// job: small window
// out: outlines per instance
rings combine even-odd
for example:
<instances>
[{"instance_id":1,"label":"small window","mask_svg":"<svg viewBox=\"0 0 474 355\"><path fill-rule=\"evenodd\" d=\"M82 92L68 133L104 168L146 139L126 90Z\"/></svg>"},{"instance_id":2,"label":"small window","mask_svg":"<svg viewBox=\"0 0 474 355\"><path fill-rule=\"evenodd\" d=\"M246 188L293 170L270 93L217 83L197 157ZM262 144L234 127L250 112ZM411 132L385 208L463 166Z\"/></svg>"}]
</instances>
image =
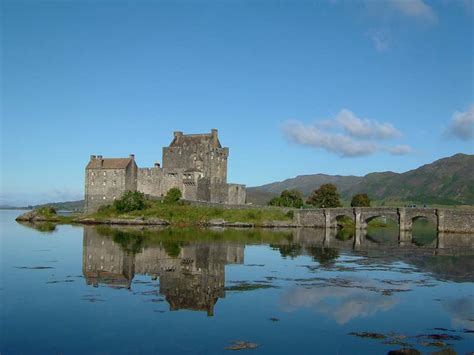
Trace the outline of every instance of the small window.
<instances>
[{"instance_id":1,"label":"small window","mask_svg":"<svg viewBox=\"0 0 474 355\"><path fill-rule=\"evenodd\" d=\"M116 185L116 181L113 181L113 185L115 186Z\"/></svg>"},{"instance_id":2,"label":"small window","mask_svg":"<svg viewBox=\"0 0 474 355\"><path fill-rule=\"evenodd\" d=\"M91 185L92 186L94 186L94 182L92 180Z\"/></svg>"},{"instance_id":3,"label":"small window","mask_svg":"<svg viewBox=\"0 0 474 355\"><path fill-rule=\"evenodd\" d=\"M104 181L102 185L105 186L106 185L106 181Z\"/></svg>"},{"instance_id":4,"label":"small window","mask_svg":"<svg viewBox=\"0 0 474 355\"><path fill-rule=\"evenodd\" d=\"M106 176L106 172L103 172L103 175Z\"/></svg>"},{"instance_id":5,"label":"small window","mask_svg":"<svg viewBox=\"0 0 474 355\"><path fill-rule=\"evenodd\" d=\"M106 200L106 196L103 196L103 200Z\"/></svg>"}]
</instances>

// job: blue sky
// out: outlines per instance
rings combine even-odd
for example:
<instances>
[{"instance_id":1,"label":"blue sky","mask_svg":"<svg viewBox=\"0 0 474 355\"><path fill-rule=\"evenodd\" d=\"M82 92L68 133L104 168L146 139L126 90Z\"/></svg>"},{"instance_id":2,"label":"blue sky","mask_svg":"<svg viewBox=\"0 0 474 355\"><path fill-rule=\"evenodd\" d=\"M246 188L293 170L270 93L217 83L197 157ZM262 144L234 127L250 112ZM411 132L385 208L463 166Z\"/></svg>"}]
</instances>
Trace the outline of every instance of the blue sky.
<instances>
[{"instance_id":1,"label":"blue sky","mask_svg":"<svg viewBox=\"0 0 474 355\"><path fill-rule=\"evenodd\" d=\"M222 144L230 147L229 180L253 186L303 174L322 173L347 175L389 170L402 172L459 152L472 154L474 117L473 68L473 10L471 1L425 1L419 0L351 1L45 1L4 0L1 4L1 32L2 36L1 75L1 203L18 203L78 199L83 195L83 172L91 153L110 157L136 155L139 166L150 166L161 159L161 148L169 143L175 130L191 133L207 132L217 127Z\"/></svg>"}]
</instances>

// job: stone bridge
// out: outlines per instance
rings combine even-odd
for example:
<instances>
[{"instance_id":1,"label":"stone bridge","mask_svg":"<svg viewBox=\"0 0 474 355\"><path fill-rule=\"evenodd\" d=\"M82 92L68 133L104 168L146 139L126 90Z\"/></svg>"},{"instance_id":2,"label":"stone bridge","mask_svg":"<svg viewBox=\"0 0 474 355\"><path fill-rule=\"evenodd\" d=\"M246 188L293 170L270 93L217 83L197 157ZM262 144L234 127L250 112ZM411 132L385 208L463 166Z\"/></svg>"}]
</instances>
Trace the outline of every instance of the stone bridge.
<instances>
[{"instance_id":1,"label":"stone bridge","mask_svg":"<svg viewBox=\"0 0 474 355\"><path fill-rule=\"evenodd\" d=\"M426 219L434 223L437 227L438 232L467 233L474 233L474 210L469 210L434 208L414 208L406 207L402 208L378 207L368 208L338 208L316 209L303 209L294 211L294 220L298 226L303 227L337 228L339 220L344 217L350 219L355 223L356 229L366 229L369 222L374 219L380 217L390 218L399 224L400 231L412 231L413 222L420 218Z\"/></svg>"}]
</instances>

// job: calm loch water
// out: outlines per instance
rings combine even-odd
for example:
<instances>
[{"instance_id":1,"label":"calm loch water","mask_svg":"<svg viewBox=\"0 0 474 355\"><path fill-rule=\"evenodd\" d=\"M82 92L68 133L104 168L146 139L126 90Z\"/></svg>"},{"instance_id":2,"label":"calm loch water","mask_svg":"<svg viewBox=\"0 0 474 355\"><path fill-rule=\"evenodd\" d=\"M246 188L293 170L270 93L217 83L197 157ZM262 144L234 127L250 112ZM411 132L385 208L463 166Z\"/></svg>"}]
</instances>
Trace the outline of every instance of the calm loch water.
<instances>
[{"instance_id":1,"label":"calm loch water","mask_svg":"<svg viewBox=\"0 0 474 355\"><path fill-rule=\"evenodd\" d=\"M0 308L0 354L60 354L182 353L203 354L226 353L240 341L253 348L239 351L251 354L386 354L391 350L411 348L427 354L449 349L463 355L474 350L474 236L440 235L426 228L415 229L412 241L399 243L395 228L372 228L366 235L309 230L264 231L260 230L126 229L121 228L41 225L25 225L14 222L19 211L0 211L1 251Z\"/></svg>"}]
</instances>

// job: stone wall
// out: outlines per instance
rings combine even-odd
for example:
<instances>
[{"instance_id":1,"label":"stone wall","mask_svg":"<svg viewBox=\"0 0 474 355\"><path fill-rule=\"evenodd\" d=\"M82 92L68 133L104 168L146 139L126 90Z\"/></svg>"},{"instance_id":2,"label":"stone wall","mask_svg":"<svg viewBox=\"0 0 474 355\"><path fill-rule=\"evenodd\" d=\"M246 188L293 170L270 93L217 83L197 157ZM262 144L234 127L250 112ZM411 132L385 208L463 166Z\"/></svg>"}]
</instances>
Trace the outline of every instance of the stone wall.
<instances>
[{"instance_id":1,"label":"stone wall","mask_svg":"<svg viewBox=\"0 0 474 355\"><path fill-rule=\"evenodd\" d=\"M438 230L441 232L462 233L474 233L474 212L467 210L450 210L438 209L437 212L439 224Z\"/></svg>"},{"instance_id":2,"label":"stone wall","mask_svg":"<svg viewBox=\"0 0 474 355\"><path fill-rule=\"evenodd\" d=\"M245 185L235 184L227 184L228 192L227 202L225 203L232 204L241 205L245 204L246 200L246 190Z\"/></svg>"},{"instance_id":3,"label":"stone wall","mask_svg":"<svg viewBox=\"0 0 474 355\"><path fill-rule=\"evenodd\" d=\"M137 177L136 179L137 169L134 162L128 169L90 169L85 171L85 212L89 213L97 211L99 207L112 204L114 200L118 199L127 191L135 191L137 188Z\"/></svg>"}]
</instances>

